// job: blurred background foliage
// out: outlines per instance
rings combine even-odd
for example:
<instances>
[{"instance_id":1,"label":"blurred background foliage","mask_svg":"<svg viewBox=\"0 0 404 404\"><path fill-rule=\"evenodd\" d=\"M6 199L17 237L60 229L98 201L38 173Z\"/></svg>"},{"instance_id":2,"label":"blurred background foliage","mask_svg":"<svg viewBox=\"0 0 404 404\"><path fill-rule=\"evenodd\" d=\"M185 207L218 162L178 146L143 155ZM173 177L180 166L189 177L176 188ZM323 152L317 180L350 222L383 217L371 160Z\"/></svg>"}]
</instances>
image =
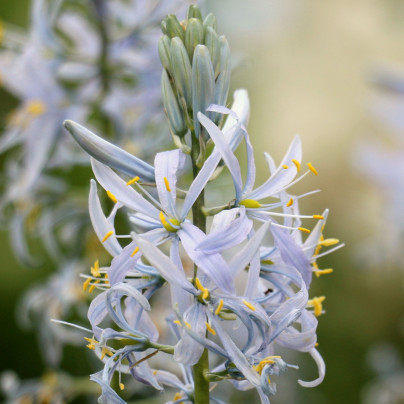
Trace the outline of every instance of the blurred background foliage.
<instances>
[{"instance_id":1,"label":"blurred background foliage","mask_svg":"<svg viewBox=\"0 0 404 404\"><path fill-rule=\"evenodd\" d=\"M380 345L391 347L397 360L404 360L404 298L403 267L369 265L358 252L362 240L378 230L376 224L385 206L381 192L363 180L353 167L355 141L360 137L384 138L392 130L371 114L370 106L377 93L371 82L372 73L381 66L404 72L404 2L397 0L350 0L328 1L306 0L227 0L209 1L207 9L216 13L222 31L227 37L237 64L233 76L233 88L244 87L249 91L252 107L249 129L259 166L258 181L268 173L262 151L267 151L279 162L295 133L299 133L302 138L305 162L311 161L319 172L319 177L309 176L295 190L322 189L320 193L302 201L301 211L319 213L327 206L331 211L325 233L325 237L338 237L346 243L346 248L322 259L323 267L335 268L334 274L315 279L312 295L326 294L326 314L319 319L319 350L326 361L327 375L323 385L312 390L297 386L296 378L312 379L316 368L304 354L290 361L301 364L299 375L292 371L287 372L288 384L271 402L306 404L366 403L364 389L376 383L377 371L370 366L369 352ZM34 333L20 330L16 323L15 314L18 298L30 283L39 282L52 272L46 264L35 270L20 267L12 254L6 234L2 231L0 247L2 262L0 289L2 321L1 341L2 345L1 370L12 368L23 378L36 377L43 371ZM0 18L20 26L27 26L29 0L2 0L0 4ZM76 374L88 374L86 357L79 348L67 348L66 368ZM0 88L0 125L4 125L5 118L15 104L14 100ZM381 403L404 403L387 399L373 402ZM234 403L242 402L235 392ZM377 234L382 241L384 234Z\"/></svg>"}]
</instances>

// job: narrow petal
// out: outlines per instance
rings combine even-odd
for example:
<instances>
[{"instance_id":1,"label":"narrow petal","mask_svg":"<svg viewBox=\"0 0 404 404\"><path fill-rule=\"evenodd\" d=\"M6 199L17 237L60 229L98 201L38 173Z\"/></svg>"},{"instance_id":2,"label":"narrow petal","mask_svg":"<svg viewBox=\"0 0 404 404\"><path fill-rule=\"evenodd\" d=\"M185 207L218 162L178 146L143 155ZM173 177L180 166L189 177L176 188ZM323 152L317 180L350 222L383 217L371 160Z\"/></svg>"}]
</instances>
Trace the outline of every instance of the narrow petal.
<instances>
[{"instance_id":1,"label":"narrow petal","mask_svg":"<svg viewBox=\"0 0 404 404\"><path fill-rule=\"evenodd\" d=\"M116 237L115 230L113 225L106 217L103 212L99 198L97 192L97 188L95 180L91 180L89 200L89 211L92 224L95 231L99 239L102 243L106 250L113 256L119 255L122 249ZM109 234L111 234L105 241L101 241Z\"/></svg>"},{"instance_id":2,"label":"narrow petal","mask_svg":"<svg viewBox=\"0 0 404 404\"><path fill-rule=\"evenodd\" d=\"M131 187L126 185L126 182L119 177L113 170L106 165L92 158L91 161L93 170L98 182L102 185L104 189L110 191L117 199L120 202L127 207L136 211L144 214L157 220L159 216L159 210Z\"/></svg>"},{"instance_id":3,"label":"narrow petal","mask_svg":"<svg viewBox=\"0 0 404 404\"><path fill-rule=\"evenodd\" d=\"M77 123L67 119L64 123L65 128L70 132L73 137L85 151L97 160L132 177L138 176L144 181L154 182L154 171L153 167L116 146L108 142Z\"/></svg>"},{"instance_id":4,"label":"narrow petal","mask_svg":"<svg viewBox=\"0 0 404 404\"><path fill-rule=\"evenodd\" d=\"M181 150L177 149L175 150L169 151L156 154L155 161L155 171L156 183L159 199L165 212L169 213L173 217L178 217L175 208L177 176L179 171L184 167L185 159L185 155Z\"/></svg>"},{"instance_id":5,"label":"narrow petal","mask_svg":"<svg viewBox=\"0 0 404 404\"><path fill-rule=\"evenodd\" d=\"M203 125L208 132L211 138L215 144L215 147L219 152L229 170L232 177L236 192L236 198L238 201L241 197L242 189L242 182L240 166L237 159L232 150L221 131L210 119L200 112L199 111L198 116L199 122Z\"/></svg>"},{"instance_id":6,"label":"narrow petal","mask_svg":"<svg viewBox=\"0 0 404 404\"><path fill-rule=\"evenodd\" d=\"M151 264L157 269L163 278L167 280L171 284L176 284L191 293L196 294L197 292L195 288L186 278L184 272L174 264L174 262L168 257L158 248L152 243L139 236L134 236L135 242L139 246L140 250Z\"/></svg>"},{"instance_id":7,"label":"narrow petal","mask_svg":"<svg viewBox=\"0 0 404 404\"><path fill-rule=\"evenodd\" d=\"M178 235L188 255L203 272L221 289L231 294L235 293L234 279L226 262L220 254L206 254L201 251L197 251L196 248L200 243L206 239L206 235L199 229L190 223L184 222L181 228L178 232Z\"/></svg>"},{"instance_id":8,"label":"narrow petal","mask_svg":"<svg viewBox=\"0 0 404 404\"><path fill-rule=\"evenodd\" d=\"M303 380L298 380L298 382L301 386L306 387L315 387L322 383L323 379L324 381L326 366L325 368L325 363L323 359L319 353L316 349L313 349L309 352L311 356L312 356L316 363L318 367L319 373L319 377L313 381L309 382L301 381Z\"/></svg>"},{"instance_id":9,"label":"narrow petal","mask_svg":"<svg viewBox=\"0 0 404 404\"><path fill-rule=\"evenodd\" d=\"M225 250L233 247L245 240L246 240L247 236L251 230L253 224L251 220L246 216L244 207L241 209L237 208L223 211L214 216L210 233L202 243L197 246L197 249L209 254L215 253L219 253Z\"/></svg>"}]
</instances>

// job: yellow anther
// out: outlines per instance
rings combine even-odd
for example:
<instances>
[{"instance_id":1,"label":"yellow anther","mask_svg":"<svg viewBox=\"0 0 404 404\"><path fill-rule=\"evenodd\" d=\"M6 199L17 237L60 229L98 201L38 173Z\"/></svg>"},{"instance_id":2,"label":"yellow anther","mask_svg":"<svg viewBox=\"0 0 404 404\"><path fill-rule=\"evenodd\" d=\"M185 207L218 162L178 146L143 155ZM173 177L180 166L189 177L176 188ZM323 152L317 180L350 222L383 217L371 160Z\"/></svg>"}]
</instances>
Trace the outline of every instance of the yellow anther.
<instances>
[{"instance_id":1,"label":"yellow anther","mask_svg":"<svg viewBox=\"0 0 404 404\"><path fill-rule=\"evenodd\" d=\"M220 299L217 309L215 311L215 315L219 315L223 307L224 301L223 303L223 299Z\"/></svg>"},{"instance_id":2,"label":"yellow anther","mask_svg":"<svg viewBox=\"0 0 404 404\"><path fill-rule=\"evenodd\" d=\"M96 280L91 286L88 291L90 293L92 293L96 286L100 281L101 280Z\"/></svg>"},{"instance_id":3,"label":"yellow anther","mask_svg":"<svg viewBox=\"0 0 404 404\"><path fill-rule=\"evenodd\" d=\"M174 320L173 323L178 325L182 325L180 321L178 320ZM188 322L184 321L184 323L190 330L191 328L191 326Z\"/></svg>"},{"instance_id":4,"label":"yellow anther","mask_svg":"<svg viewBox=\"0 0 404 404\"><path fill-rule=\"evenodd\" d=\"M269 364L273 364L275 363L275 359L281 359L281 356L268 356L262 360L256 365L253 368L260 374L261 374L264 367Z\"/></svg>"},{"instance_id":5,"label":"yellow anther","mask_svg":"<svg viewBox=\"0 0 404 404\"><path fill-rule=\"evenodd\" d=\"M319 268L317 262L313 262L312 264L313 268L314 268L318 270Z\"/></svg>"},{"instance_id":6,"label":"yellow anther","mask_svg":"<svg viewBox=\"0 0 404 404\"><path fill-rule=\"evenodd\" d=\"M84 281L83 286L83 291L87 291L86 290L91 280L91 278L88 278Z\"/></svg>"},{"instance_id":7,"label":"yellow anther","mask_svg":"<svg viewBox=\"0 0 404 404\"><path fill-rule=\"evenodd\" d=\"M104 242L110 237L113 235L113 231L110 231L107 233L106 234L102 240L102 242Z\"/></svg>"},{"instance_id":8,"label":"yellow anther","mask_svg":"<svg viewBox=\"0 0 404 404\"><path fill-rule=\"evenodd\" d=\"M316 276L319 277L322 275L331 274L333 271L332 267L327 269L320 270L318 269L314 271Z\"/></svg>"},{"instance_id":9,"label":"yellow anther","mask_svg":"<svg viewBox=\"0 0 404 404\"><path fill-rule=\"evenodd\" d=\"M118 201L114 194L108 190L106 192L108 197L115 203L119 202Z\"/></svg>"},{"instance_id":10,"label":"yellow anther","mask_svg":"<svg viewBox=\"0 0 404 404\"><path fill-rule=\"evenodd\" d=\"M127 182L126 183L127 186L131 185L137 182L137 180L138 182L140 178L137 176L136 176Z\"/></svg>"},{"instance_id":11,"label":"yellow anther","mask_svg":"<svg viewBox=\"0 0 404 404\"><path fill-rule=\"evenodd\" d=\"M242 301L244 305L248 307L250 310L255 311L256 311L256 309L252 304L247 301L248 300L243 299Z\"/></svg>"},{"instance_id":12,"label":"yellow anther","mask_svg":"<svg viewBox=\"0 0 404 404\"><path fill-rule=\"evenodd\" d=\"M209 295L209 290L202 285L199 279L199 278L196 277L195 280L195 284L198 289L202 292L202 298L206 300Z\"/></svg>"},{"instance_id":13,"label":"yellow anther","mask_svg":"<svg viewBox=\"0 0 404 404\"><path fill-rule=\"evenodd\" d=\"M131 257L135 256L139 250L139 247L136 247L133 252L132 251Z\"/></svg>"},{"instance_id":14,"label":"yellow anther","mask_svg":"<svg viewBox=\"0 0 404 404\"><path fill-rule=\"evenodd\" d=\"M301 168L301 164L298 160L294 159L290 160L293 162L297 169L297 172L300 172Z\"/></svg>"},{"instance_id":15,"label":"yellow anther","mask_svg":"<svg viewBox=\"0 0 404 404\"><path fill-rule=\"evenodd\" d=\"M318 347L319 345L319 343L317 341L315 344L315 347Z\"/></svg>"},{"instance_id":16,"label":"yellow anther","mask_svg":"<svg viewBox=\"0 0 404 404\"><path fill-rule=\"evenodd\" d=\"M85 346L87 347L87 348L91 350L95 350L95 345L93 344L89 344Z\"/></svg>"},{"instance_id":17,"label":"yellow anther","mask_svg":"<svg viewBox=\"0 0 404 404\"><path fill-rule=\"evenodd\" d=\"M124 390L125 386L123 383L119 383L120 390Z\"/></svg>"},{"instance_id":18,"label":"yellow anther","mask_svg":"<svg viewBox=\"0 0 404 404\"><path fill-rule=\"evenodd\" d=\"M191 329L191 327L190 323L189 323L185 321L184 320L184 324L185 324L187 328Z\"/></svg>"},{"instance_id":19,"label":"yellow anther","mask_svg":"<svg viewBox=\"0 0 404 404\"><path fill-rule=\"evenodd\" d=\"M171 190L169 182L167 178L167 177L162 178L164 179L165 186L168 192L171 192Z\"/></svg>"},{"instance_id":20,"label":"yellow anther","mask_svg":"<svg viewBox=\"0 0 404 404\"><path fill-rule=\"evenodd\" d=\"M321 315L322 311L322 303L325 299L325 296L319 296L321 297L316 297L310 300L308 300L307 306L315 308L314 309L314 315L317 317Z\"/></svg>"},{"instance_id":21,"label":"yellow anther","mask_svg":"<svg viewBox=\"0 0 404 404\"><path fill-rule=\"evenodd\" d=\"M284 169L288 169L289 167L289 166L285 164L282 166Z\"/></svg>"},{"instance_id":22,"label":"yellow anther","mask_svg":"<svg viewBox=\"0 0 404 404\"><path fill-rule=\"evenodd\" d=\"M208 322L205 322L206 327L207 329L212 335L216 335L216 332L211 326Z\"/></svg>"},{"instance_id":23,"label":"yellow anther","mask_svg":"<svg viewBox=\"0 0 404 404\"><path fill-rule=\"evenodd\" d=\"M317 177L318 173L317 171L311 163L310 161L308 164L307 162L307 165L310 171L313 172Z\"/></svg>"},{"instance_id":24,"label":"yellow anther","mask_svg":"<svg viewBox=\"0 0 404 404\"><path fill-rule=\"evenodd\" d=\"M323 220L324 218L324 216L320 215L314 215L312 216L314 219Z\"/></svg>"},{"instance_id":25,"label":"yellow anther","mask_svg":"<svg viewBox=\"0 0 404 404\"><path fill-rule=\"evenodd\" d=\"M286 207L290 207L293 203L294 202L293 198L289 198L291 199L287 202Z\"/></svg>"},{"instance_id":26,"label":"yellow anther","mask_svg":"<svg viewBox=\"0 0 404 404\"><path fill-rule=\"evenodd\" d=\"M327 239L326 239L319 242L319 246L321 244L323 246L331 246L339 243L340 241L339 239L331 238Z\"/></svg>"},{"instance_id":27,"label":"yellow anther","mask_svg":"<svg viewBox=\"0 0 404 404\"><path fill-rule=\"evenodd\" d=\"M93 338L89 338L85 337L83 338L88 342L92 344L96 344L99 342L95 339Z\"/></svg>"},{"instance_id":28,"label":"yellow anther","mask_svg":"<svg viewBox=\"0 0 404 404\"><path fill-rule=\"evenodd\" d=\"M106 355L111 356L113 355L113 352L106 347L103 347L101 351L101 358L99 359L103 360Z\"/></svg>"},{"instance_id":29,"label":"yellow anther","mask_svg":"<svg viewBox=\"0 0 404 404\"><path fill-rule=\"evenodd\" d=\"M152 372L154 376L158 373L158 370L155 370Z\"/></svg>"},{"instance_id":30,"label":"yellow anther","mask_svg":"<svg viewBox=\"0 0 404 404\"><path fill-rule=\"evenodd\" d=\"M34 116L39 116L43 114L46 110L46 106L44 102L40 100L31 100L31 101L27 103L26 108L27 113L28 113Z\"/></svg>"},{"instance_id":31,"label":"yellow anther","mask_svg":"<svg viewBox=\"0 0 404 404\"><path fill-rule=\"evenodd\" d=\"M257 200L251 199L245 199L241 201L240 200L239 204L246 207L247 208L258 208L262 206Z\"/></svg>"},{"instance_id":32,"label":"yellow anther","mask_svg":"<svg viewBox=\"0 0 404 404\"><path fill-rule=\"evenodd\" d=\"M298 227L298 231L299 230L305 233L310 233L310 230L306 228L300 227Z\"/></svg>"},{"instance_id":33,"label":"yellow anther","mask_svg":"<svg viewBox=\"0 0 404 404\"><path fill-rule=\"evenodd\" d=\"M183 397L182 394L183 393L177 392L174 396L172 401L174 402L177 401ZM180 404L184 403L182 402L178 403Z\"/></svg>"},{"instance_id":34,"label":"yellow anther","mask_svg":"<svg viewBox=\"0 0 404 404\"><path fill-rule=\"evenodd\" d=\"M159 217L161 222L163 226L166 230L170 232L174 232L178 230L174 227L172 225L178 226L181 223L176 219L172 219L167 221L163 212L161 211L160 210Z\"/></svg>"},{"instance_id":35,"label":"yellow anther","mask_svg":"<svg viewBox=\"0 0 404 404\"><path fill-rule=\"evenodd\" d=\"M93 267L91 267L91 274L95 277L100 277L101 275L99 269L99 262L97 259L94 263Z\"/></svg>"}]
</instances>

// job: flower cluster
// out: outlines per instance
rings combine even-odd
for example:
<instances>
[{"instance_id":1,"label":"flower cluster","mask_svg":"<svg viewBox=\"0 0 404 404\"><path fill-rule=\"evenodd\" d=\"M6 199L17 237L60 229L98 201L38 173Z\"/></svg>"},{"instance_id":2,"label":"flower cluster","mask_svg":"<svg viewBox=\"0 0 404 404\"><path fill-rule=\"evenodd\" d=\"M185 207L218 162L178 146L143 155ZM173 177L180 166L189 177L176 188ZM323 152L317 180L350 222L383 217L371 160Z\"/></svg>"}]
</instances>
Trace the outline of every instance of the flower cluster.
<instances>
[{"instance_id":1,"label":"flower cluster","mask_svg":"<svg viewBox=\"0 0 404 404\"><path fill-rule=\"evenodd\" d=\"M70 120L64 124L75 139L90 155L95 178L113 202L112 210L105 215L96 182L92 179L89 200L91 222L100 241L113 258L110 265L102 266L96 261L84 281L84 288L99 291L89 307L88 316L91 326L87 347L95 352L104 365L101 371L90 377L102 387L101 403L126 403L114 388L113 376L118 373L118 387L123 391L132 378L161 391L167 385L178 390L170 403L192 402L196 403L221 402L219 398L209 396L210 382L229 381L239 390L257 389L262 403L269 403L268 397L276 392L275 378L294 365L287 364L279 353L280 349L308 352L318 364L319 376L312 382L298 381L302 386L313 387L321 383L325 374L325 365L316 347L317 318L323 313L324 296L308 298L312 276L331 273L333 269L319 269L316 259L340 246L319 253L322 248L339 244L337 239L324 239L322 234L327 214L303 215L299 213L298 200L312 193L293 195L289 188L310 173L319 174L310 162L304 174L300 138L296 137L279 165L266 153L270 177L262 184L255 187L256 170L253 149L246 129L250 112L246 90L236 90L232 107L226 108L229 71L227 43L215 34L216 26L211 14L203 20L198 7L190 7L187 20L180 22L171 14L162 23L164 36L160 41L160 55L164 68L162 79L163 100L171 131L177 141L178 149L157 153L152 166ZM205 198L224 166L231 175L233 190L218 193L223 204L213 207L205 206ZM244 144L247 157L247 172L243 175L235 150ZM131 224L131 230L121 234L116 218L122 213ZM303 220L316 221L311 231L302 224ZM168 329L162 329L160 316L165 313ZM166 355L172 355L178 369L174 370ZM192 181L184 174L192 168ZM166 298L163 308L158 304Z\"/></svg>"}]
</instances>

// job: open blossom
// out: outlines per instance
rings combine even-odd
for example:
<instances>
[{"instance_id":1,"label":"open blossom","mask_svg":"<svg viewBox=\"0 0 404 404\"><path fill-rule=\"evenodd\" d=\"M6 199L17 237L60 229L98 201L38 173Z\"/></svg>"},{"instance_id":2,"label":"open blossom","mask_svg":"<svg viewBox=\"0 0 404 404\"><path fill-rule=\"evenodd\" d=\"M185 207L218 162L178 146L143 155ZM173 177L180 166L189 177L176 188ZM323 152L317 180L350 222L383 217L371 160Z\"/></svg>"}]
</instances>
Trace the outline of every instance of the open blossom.
<instances>
[{"instance_id":1,"label":"open blossom","mask_svg":"<svg viewBox=\"0 0 404 404\"><path fill-rule=\"evenodd\" d=\"M215 145L187 191L176 189L187 156L180 150L157 153L153 167L103 140L76 123L68 121L64 124L77 141L92 157L93 171L98 181L115 203L110 215L104 214L94 181L90 191L90 215L98 238L114 258L110 266L95 276L88 277L86 282L101 291L92 302L88 315L94 333L89 345L104 362L104 369L91 378L102 386L102 398L105 402L124 403L109 384L114 373L129 373L137 380L161 390L164 384L175 387L179 392L174 401L193 401L195 382L191 370L198 362L206 349L216 356L215 366L204 376L211 381L230 380L238 390L256 388L263 403L268 403L268 397L277 391L271 376L280 374L290 367L277 353L277 346L310 353L319 367L319 377L312 382L299 381L304 387L316 386L324 379L325 364L315 347L317 319L323 312L324 296L309 298L309 290L313 272L318 276L331 270L320 270L315 262L321 247L337 244L339 240L323 238L322 233L327 214L308 216L300 215L297 207L299 196L292 196L289 189L301 170L302 160L300 140L296 138L279 166L267 155L271 176L262 185L254 189L255 169L252 147L246 129L249 113L249 104L246 91L238 90L231 110L218 106L211 106L208 111L229 115L221 131L209 117L199 113L198 120ZM209 231L200 230L190 219L189 213L222 159L229 170L234 182L234 196L230 195L223 207L206 209L214 213ZM161 288L170 288L171 312L166 318L176 342L170 346L153 323L153 304L148 301ZM183 382L167 369L156 368L151 357L172 354L182 370ZM128 235L118 235L114 224L117 211L125 209L134 230ZM247 146L248 170L243 186L240 166L233 152L242 142ZM300 224L305 218L318 221L311 233L304 241L301 234L310 232ZM198 273L192 277L183 264L186 255L194 262ZM101 327L107 317L116 325L113 329ZM235 329L247 338L241 343L231 332ZM113 340L120 341L123 347L117 348ZM318 173L309 162L309 171ZM128 239L124 246L119 240Z\"/></svg>"}]
</instances>

